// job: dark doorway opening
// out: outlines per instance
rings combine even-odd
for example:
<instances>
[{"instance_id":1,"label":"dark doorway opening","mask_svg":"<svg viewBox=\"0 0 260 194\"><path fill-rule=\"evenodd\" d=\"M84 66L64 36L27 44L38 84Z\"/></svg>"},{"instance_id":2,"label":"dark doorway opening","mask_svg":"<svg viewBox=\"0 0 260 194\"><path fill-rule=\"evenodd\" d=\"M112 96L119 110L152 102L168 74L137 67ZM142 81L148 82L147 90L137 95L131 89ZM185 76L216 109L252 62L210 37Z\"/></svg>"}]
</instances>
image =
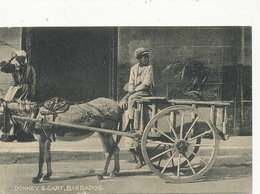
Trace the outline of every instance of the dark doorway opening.
<instances>
[{"instance_id":1,"label":"dark doorway opening","mask_svg":"<svg viewBox=\"0 0 260 194\"><path fill-rule=\"evenodd\" d=\"M116 44L115 33L117 33L116 28L102 27L36 27L27 29L26 32L24 44L29 55L30 63L35 67L37 74L37 84L35 101L42 101L56 96L73 101L85 101L94 99L98 97L104 97L113 98L116 86L110 83L116 83L114 79L116 72L116 58L115 54Z\"/></svg>"}]
</instances>

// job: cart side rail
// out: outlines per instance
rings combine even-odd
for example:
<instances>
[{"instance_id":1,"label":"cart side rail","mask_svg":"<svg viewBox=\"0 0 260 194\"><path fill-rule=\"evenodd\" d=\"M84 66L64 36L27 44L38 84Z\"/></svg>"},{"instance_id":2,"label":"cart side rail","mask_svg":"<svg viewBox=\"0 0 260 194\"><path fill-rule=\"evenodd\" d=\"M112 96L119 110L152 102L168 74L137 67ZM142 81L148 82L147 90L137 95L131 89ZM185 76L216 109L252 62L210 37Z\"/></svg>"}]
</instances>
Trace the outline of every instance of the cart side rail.
<instances>
[{"instance_id":1,"label":"cart side rail","mask_svg":"<svg viewBox=\"0 0 260 194\"><path fill-rule=\"evenodd\" d=\"M139 129L143 130L146 125L148 120L150 120L151 118L152 117L166 107L171 106L191 106L195 108L201 109L202 114L204 112L205 115L211 122L216 128L223 132L224 136L228 134L228 115L227 110L228 112L228 107L234 102L230 101L199 101L183 99L170 99L163 97L144 97L137 100L138 106L138 108L140 112L140 120ZM147 116L145 113L148 108L150 112ZM149 119L146 117L150 117Z\"/></svg>"}]
</instances>

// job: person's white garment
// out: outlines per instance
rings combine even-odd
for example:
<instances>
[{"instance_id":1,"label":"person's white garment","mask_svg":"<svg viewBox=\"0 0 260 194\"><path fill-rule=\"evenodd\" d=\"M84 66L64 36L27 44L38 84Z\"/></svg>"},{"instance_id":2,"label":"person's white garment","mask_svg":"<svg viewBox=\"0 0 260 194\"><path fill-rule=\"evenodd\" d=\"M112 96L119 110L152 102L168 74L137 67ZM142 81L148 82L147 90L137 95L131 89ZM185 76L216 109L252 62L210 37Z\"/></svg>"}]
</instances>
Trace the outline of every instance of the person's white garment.
<instances>
[{"instance_id":1,"label":"person's white garment","mask_svg":"<svg viewBox=\"0 0 260 194\"><path fill-rule=\"evenodd\" d=\"M130 73L129 82L129 91L133 91L134 90L138 91L143 89L148 86L148 87L154 85L153 70L153 66L151 65L144 66L140 67L139 63L132 66Z\"/></svg>"},{"instance_id":2,"label":"person's white garment","mask_svg":"<svg viewBox=\"0 0 260 194\"><path fill-rule=\"evenodd\" d=\"M14 97L19 89L21 89L22 86L20 85L16 85L18 86L10 86L4 98L5 101L11 101L15 98Z\"/></svg>"}]
</instances>

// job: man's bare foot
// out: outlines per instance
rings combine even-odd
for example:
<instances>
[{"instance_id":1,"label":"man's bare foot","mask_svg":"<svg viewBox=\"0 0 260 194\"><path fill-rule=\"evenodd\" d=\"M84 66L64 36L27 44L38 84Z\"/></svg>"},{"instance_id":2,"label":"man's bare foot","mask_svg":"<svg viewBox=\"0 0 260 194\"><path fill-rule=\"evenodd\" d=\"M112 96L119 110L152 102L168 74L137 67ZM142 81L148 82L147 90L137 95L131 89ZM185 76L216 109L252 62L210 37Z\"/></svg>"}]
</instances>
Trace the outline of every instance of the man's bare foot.
<instances>
[{"instance_id":1,"label":"man's bare foot","mask_svg":"<svg viewBox=\"0 0 260 194\"><path fill-rule=\"evenodd\" d=\"M145 164L146 163L137 163L137 166L136 164L135 169L139 169L143 167Z\"/></svg>"}]
</instances>

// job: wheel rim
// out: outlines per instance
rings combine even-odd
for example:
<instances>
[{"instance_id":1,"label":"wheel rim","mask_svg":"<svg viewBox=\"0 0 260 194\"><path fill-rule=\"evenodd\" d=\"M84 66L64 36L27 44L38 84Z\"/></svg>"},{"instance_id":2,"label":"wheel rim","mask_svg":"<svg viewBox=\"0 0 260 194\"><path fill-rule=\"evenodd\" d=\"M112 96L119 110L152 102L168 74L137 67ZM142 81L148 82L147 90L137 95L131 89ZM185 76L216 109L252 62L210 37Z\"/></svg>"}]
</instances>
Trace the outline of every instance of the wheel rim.
<instances>
[{"instance_id":1,"label":"wheel rim","mask_svg":"<svg viewBox=\"0 0 260 194\"><path fill-rule=\"evenodd\" d=\"M146 163L154 173L168 182L180 183L185 182L191 182L197 179L206 173L213 165L217 155L219 142L215 128L208 119L205 118L197 109L184 106L173 106L175 107L170 107L163 110L157 114L150 120L145 129L143 134L141 143L143 156Z\"/></svg>"}]
</instances>

